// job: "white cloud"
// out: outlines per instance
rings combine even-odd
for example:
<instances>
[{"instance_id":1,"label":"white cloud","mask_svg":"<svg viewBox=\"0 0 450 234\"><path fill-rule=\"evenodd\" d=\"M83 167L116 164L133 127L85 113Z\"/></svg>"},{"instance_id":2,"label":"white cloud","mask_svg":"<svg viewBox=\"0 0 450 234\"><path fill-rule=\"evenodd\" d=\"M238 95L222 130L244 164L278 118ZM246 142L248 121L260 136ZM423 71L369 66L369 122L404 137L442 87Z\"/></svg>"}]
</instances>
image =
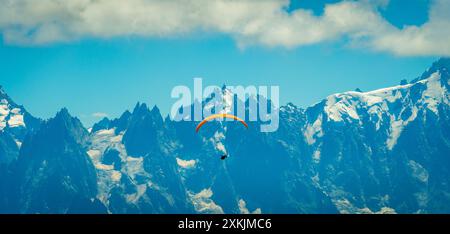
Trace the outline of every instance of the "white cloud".
<instances>
[{"instance_id":1,"label":"white cloud","mask_svg":"<svg viewBox=\"0 0 450 234\"><path fill-rule=\"evenodd\" d=\"M94 112L96 113L92 113L92 117L99 118L109 117L108 116L108 114L107 113L99 112Z\"/></svg>"},{"instance_id":2,"label":"white cloud","mask_svg":"<svg viewBox=\"0 0 450 234\"><path fill-rule=\"evenodd\" d=\"M406 26L401 29L393 26L379 14L378 8L386 5L388 0L368 1L344 1L339 3L326 5L323 15L317 16L307 9L298 9L289 13L285 11L290 1L284 0L243 0L239 1L223 0L174 0L170 1L158 0L39 0L0 0L0 29L6 42L16 44L40 44L70 41L86 37L107 38L119 36L178 37L205 31L225 34L234 38L241 47L256 45L275 47L279 46L289 48L347 38L351 45L379 51L384 51L403 56L430 55L450 55L450 2L446 0L434 0L429 11L429 20L421 26Z\"/></svg>"}]
</instances>

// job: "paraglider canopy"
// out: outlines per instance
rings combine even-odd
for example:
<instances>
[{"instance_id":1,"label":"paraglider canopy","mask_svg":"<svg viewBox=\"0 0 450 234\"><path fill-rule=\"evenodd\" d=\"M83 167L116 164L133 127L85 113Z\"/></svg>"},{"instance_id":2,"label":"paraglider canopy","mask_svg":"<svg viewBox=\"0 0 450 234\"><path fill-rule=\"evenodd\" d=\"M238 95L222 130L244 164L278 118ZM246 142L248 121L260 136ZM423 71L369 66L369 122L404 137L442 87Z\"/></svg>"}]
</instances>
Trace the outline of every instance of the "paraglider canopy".
<instances>
[{"instance_id":1,"label":"paraglider canopy","mask_svg":"<svg viewBox=\"0 0 450 234\"><path fill-rule=\"evenodd\" d=\"M213 119L220 118L227 118L236 120L240 122L247 128L248 128L248 124L243 120L236 116L229 114L223 113L221 114L215 114L210 116L206 118L198 124L196 128L196 132L198 132L203 125L209 121Z\"/></svg>"}]
</instances>

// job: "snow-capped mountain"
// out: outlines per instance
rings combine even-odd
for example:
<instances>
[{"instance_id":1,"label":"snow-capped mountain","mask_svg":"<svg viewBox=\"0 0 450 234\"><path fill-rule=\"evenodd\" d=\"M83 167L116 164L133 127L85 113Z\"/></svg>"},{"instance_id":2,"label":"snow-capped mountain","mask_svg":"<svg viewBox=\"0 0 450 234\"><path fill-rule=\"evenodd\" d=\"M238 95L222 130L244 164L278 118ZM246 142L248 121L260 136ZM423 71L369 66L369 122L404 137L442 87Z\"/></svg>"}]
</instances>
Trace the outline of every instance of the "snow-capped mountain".
<instances>
[{"instance_id":1,"label":"snow-capped mountain","mask_svg":"<svg viewBox=\"0 0 450 234\"><path fill-rule=\"evenodd\" d=\"M0 212L4 211L7 212L12 210L11 208L14 202L10 200L10 187L14 184L11 180L12 175L12 165L17 159L19 155L19 152L26 135L35 131L39 126L41 121L28 113L23 106L17 105L6 93L0 85L0 208L1 206Z\"/></svg>"},{"instance_id":2,"label":"snow-capped mountain","mask_svg":"<svg viewBox=\"0 0 450 234\"><path fill-rule=\"evenodd\" d=\"M16 104L5 92L0 85L0 163L8 163L17 157L18 153L26 134L31 131L34 131L40 124L40 119L35 118L26 111L24 107Z\"/></svg>"},{"instance_id":3,"label":"snow-capped mountain","mask_svg":"<svg viewBox=\"0 0 450 234\"><path fill-rule=\"evenodd\" d=\"M157 107L150 109L144 104L138 103L132 112L126 111L117 119L103 119L88 131L64 109L54 118L46 121L36 120L1 91L0 119L3 127L0 131L0 157L9 163L3 163L0 179L0 212L17 213L280 213L450 213L450 113L449 109L450 59L442 58L418 78L397 86L368 92L354 91L330 95L316 104L305 109L300 108L291 103L280 107L279 129L271 133L260 133L259 128L260 122L249 122L248 130L232 121L210 122L196 134L195 127L198 122L183 121L177 122L162 117ZM233 108L232 93L225 86L221 89L223 106L220 112L229 113ZM216 104L207 100L204 106L211 108ZM224 153L230 156L225 160L219 160Z\"/></svg>"},{"instance_id":4,"label":"snow-capped mountain","mask_svg":"<svg viewBox=\"0 0 450 234\"><path fill-rule=\"evenodd\" d=\"M305 111L306 121L302 131L311 151L317 173L315 178L320 186L333 200L340 212L399 212L404 213L427 212L448 212L450 208L447 202L450 198L446 195L450 164L449 123L449 72L450 64L448 59L441 59L419 78L408 84L367 92L349 92L332 95Z\"/></svg>"},{"instance_id":5,"label":"snow-capped mountain","mask_svg":"<svg viewBox=\"0 0 450 234\"><path fill-rule=\"evenodd\" d=\"M99 177L97 182L99 190L98 197L108 208L109 212L116 213L180 213L193 212L193 207L187 197L187 193L177 169L176 157L172 153L176 146L168 137L168 131L157 107L151 110L144 104L138 103L132 113L127 111L118 119L110 121L106 118L92 128L91 135L91 143L88 153L94 163Z\"/></svg>"}]
</instances>

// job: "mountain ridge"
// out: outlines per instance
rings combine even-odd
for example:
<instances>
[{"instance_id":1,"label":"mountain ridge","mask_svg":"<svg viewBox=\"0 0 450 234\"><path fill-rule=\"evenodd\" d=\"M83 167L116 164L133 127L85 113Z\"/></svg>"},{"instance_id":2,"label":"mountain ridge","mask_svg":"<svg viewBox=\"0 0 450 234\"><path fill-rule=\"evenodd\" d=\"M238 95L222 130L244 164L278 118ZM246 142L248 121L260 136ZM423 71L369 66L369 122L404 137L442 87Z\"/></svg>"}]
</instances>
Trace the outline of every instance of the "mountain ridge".
<instances>
[{"instance_id":1,"label":"mountain ridge","mask_svg":"<svg viewBox=\"0 0 450 234\"><path fill-rule=\"evenodd\" d=\"M436 62L416 80L402 85L365 92L355 91L332 94L315 104L303 109L290 103L280 107L280 125L278 131L271 133L259 133L258 122L249 122L249 129L244 130L233 122L211 123L197 135L194 130L196 122L176 122L162 116L157 106L150 109L146 104L138 102L133 111L126 111L117 119L104 118L88 130L63 107L54 118L39 122L39 127L25 128L21 145L11 143L13 135L9 129L2 130L6 144L0 144L0 156L7 155L12 163L0 164L0 188L16 187L11 193L0 193L0 213L262 213L450 213L450 178L450 138L449 79L450 59L443 58ZM60 196L39 192L42 187L47 191L57 190ZM218 160L223 153L229 156L225 161Z\"/></svg>"}]
</instances>

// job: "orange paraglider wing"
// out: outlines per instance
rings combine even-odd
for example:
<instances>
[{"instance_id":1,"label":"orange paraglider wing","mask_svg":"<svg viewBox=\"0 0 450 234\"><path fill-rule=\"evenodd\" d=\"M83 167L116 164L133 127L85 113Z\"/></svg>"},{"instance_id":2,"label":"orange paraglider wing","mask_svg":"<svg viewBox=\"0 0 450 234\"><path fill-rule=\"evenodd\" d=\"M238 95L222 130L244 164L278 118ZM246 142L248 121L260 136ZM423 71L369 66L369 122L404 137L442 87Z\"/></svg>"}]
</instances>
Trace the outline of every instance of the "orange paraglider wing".
<instances>
[{"instance_id":1,"label":"orange paraglider wing","mask_svg":"<svg viewBox=\"0 0 450 234\"><path fill-rule=\"evenodd\" d=\"M236 120L240 122L247 128L248 128L248 124L243 120L236 116L229 114L224 113L220 114L216 114L209 116L199 123L196 128L196 132L198 132L201 127L207 122L213 119L220 118L227 118Z\"/></svg>"}]
</instances>

